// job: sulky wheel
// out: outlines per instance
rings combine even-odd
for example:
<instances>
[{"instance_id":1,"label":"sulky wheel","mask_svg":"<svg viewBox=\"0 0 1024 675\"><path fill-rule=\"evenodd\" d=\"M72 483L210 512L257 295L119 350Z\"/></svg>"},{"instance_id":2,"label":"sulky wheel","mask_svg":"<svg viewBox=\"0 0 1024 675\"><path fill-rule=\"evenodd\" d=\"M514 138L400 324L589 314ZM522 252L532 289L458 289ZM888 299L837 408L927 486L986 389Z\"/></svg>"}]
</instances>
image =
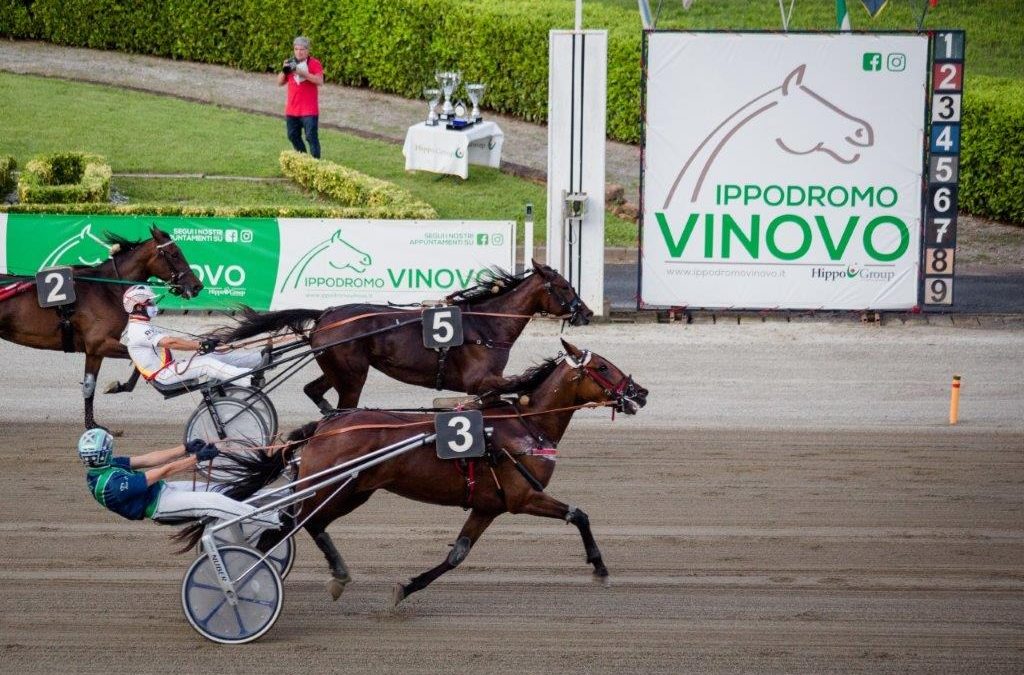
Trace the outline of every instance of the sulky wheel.
<instances>
[{"instance_id":1,"label":"sulky wheel","mask_svg":"<svg viewBox=\"0 0 1024 675\"><path fill-rule=\"evenodd\" d=\"M250 387L235 385L226 385L222 387L224 397L239 400L251 406L261 417L271 437L276 436L278 429L278 418L276 409L270 399L263 391Z\"/></svg>"},{"instance_id":2,"label":"sulky wheel","mask_svg":"<svg viewBox=\"0 0 1024 675\"><path fill-rule=\"evenodd\" d=\"M194 629L209 640L225 644L241 644L254 641L270 630L279 616L283 603L283 587L275 567L260 559L260 554L250 549L239 546L223 546L218 549L226 571L234 585L236 602L233 606L219 584L212 561L205 553L195 560L186 573L182 583L182 605L187 619Z\"/></svg>"}]
</instances>

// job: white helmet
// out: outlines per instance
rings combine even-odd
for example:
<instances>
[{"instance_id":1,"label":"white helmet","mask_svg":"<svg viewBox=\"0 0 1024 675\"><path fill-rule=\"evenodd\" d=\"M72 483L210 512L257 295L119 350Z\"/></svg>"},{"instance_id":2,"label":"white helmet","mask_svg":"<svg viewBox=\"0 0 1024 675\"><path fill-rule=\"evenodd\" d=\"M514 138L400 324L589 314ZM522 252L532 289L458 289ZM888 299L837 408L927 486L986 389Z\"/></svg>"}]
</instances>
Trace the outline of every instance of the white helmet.
<instances>
[{"instance_id":1,"label":"white helmet","mask_svg":"<svg viewBox=\"0 0 1024 675\"><path fill-rule=\"evenodd\" d=\"M113 435L101 428L94 428L86 431L80 438L78 444L78 454L83 463L89 467L99 467L106 466L110 461L113 451Z\"/></svg>"},{"instance_id":2,"label":"white helmet","mask_svg":"<svg viewBox=\"0 0 1024 675\"><path fill-rule=\"evenodd\" d=\"M155 300L156 295L148 285L139 284L131 286L123 293L123 307L128 314L132 313L137 305L146 303Z\"/></svg>"}]
</instances>

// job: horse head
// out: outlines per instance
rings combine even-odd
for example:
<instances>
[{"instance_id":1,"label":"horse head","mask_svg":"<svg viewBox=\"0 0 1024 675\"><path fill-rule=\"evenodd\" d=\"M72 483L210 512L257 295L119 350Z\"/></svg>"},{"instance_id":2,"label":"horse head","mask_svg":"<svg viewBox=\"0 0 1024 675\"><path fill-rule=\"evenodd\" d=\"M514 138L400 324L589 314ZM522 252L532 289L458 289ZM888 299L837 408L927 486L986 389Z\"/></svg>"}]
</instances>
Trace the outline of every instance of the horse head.
<instances>
[{"instance_id":1,"label":"horse head","mask_svg":"<svg viewBox=\"0 0 1024 675\"><path fill-rule=\"evenodd\" d=\"M635 381L607 359L588 350L581 350L562 339L562 344L566 352L562 360L563 365L577 373L574 377L578 384L576 391L576 399L578 403L614 403L613 407L617 411L632 415L646 405L648 390L638 385Z\"/></svg>"},{"instance_id":2,"label":"horse head","mask_svg":"<svg viewBox=\"0 0 1024 675\"><path fill-rule=\"evenodd\" d=\"M152 238L131 251L137 254L143 280L152 277L156 277L166 282L171 293L189 299L197 296L203 286L194 273L178 246L168 234L152 225L150 231Z\"/></svg>"},{"instance_id":3,"label":"horse head","mask_svg":"<svg viewBox=\"0 0 1024 675\"><path fill-rule=\"evenodd\" d=\"M814 120L814 124L791 124L783 137L778 135L774 141L785 152L796 155L807 155L817 152L821 152L844 164L852 164L860 159L860 149L871 147L874 142L874 131L870 124L842 109L803 84L806 63L791 71L782 83L779 111L789 118L796 120Z\"/></svg>"},{"instance_id":4,"label":"horse head","mask_svg":"<svg viewBox=\"0 0 1024 675\"><path fill-rule=\"evenodd\" d=\"M536 311L540 311L557 316L563 316L568 315L570 325L577 326L588 324L594 312L585 304L571 284L560 274L555 270L534 260L532 264L537 286L536 297Z\"/></svg>"},{"instance_id":5,"label":"horse head","mask_svg":"<svg viewBox=\"0 0 1024 675\"><path fill-rule=\"evenodd\" d=\"M373 263L370 255L360 250L342 238L340 228L331 237L327 242L328 246L328 264L336 270L351 269L357 273L361 273Z\"/></svg>"}]
</instances>

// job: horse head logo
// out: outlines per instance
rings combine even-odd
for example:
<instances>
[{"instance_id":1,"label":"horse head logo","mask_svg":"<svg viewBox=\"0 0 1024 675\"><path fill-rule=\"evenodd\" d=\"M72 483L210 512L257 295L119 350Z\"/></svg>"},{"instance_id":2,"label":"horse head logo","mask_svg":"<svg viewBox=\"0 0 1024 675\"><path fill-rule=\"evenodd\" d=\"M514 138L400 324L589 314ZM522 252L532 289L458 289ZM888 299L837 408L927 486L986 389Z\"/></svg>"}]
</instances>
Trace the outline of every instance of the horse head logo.
<instances>
[{"instance_id":1,"label":"horse head logo","mask_svg":"<svg viewBox=\"0 0 1024 675\"><path fill-rule=\"evenodd\" d=\"M775 145L786 153L797 156L805 156L821 153L842 164L853 164L860 159L862 150L874 145L874 131L870 123L846 111L808 87L803 82L807 64L802 64L789 73L780 86L765 91L730 114L708 134L689 157L674 181L663 206L666 210L678 189L685 184L691 203L696 201L714 162L737 132L755 120L769 123L771 119L790 119L783 132L768 132L767 137L773 138Z\"/></svg>"},{"instance_id":2,"label":"horse head logo","mask_svg":"<svg viewBox=\"0 0 1024 675\"><path fill-rule=\"evenodd\" d=\"M281 287L282 292L288 287L297 288L309 265L319 258L324 258L330 268L337 271L350 270L357 274L363 273L372 263L372 257L354 246L343 238L340 229L334 232L329 238L315 245L301 257L299 261L294 265L286 276Z\"/></svg>"},{"instance_id":3,"label":"horse head logo","mask_svg":"<svg viewBox=\"0 0 1024 675\"><path fill-rule=\"evenodd\" d=\"M75 265L96 266L107 260L110 254L110 245L91 232L91 224L86 224L80 232L57 245L47 256L41 264L40 269L61 265Z\"/></svg>"}]
</instances>

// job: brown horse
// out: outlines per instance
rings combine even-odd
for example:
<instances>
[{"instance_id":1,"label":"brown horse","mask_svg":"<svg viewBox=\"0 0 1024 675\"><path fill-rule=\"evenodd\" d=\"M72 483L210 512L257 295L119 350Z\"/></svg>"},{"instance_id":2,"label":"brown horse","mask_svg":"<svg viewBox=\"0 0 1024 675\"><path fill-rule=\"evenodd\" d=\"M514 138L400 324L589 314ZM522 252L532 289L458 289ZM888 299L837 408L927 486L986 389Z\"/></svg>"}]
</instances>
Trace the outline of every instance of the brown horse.
<instances>
[{"instance_id":1,"label":"brown horse","mask_svg":"<svg viewBox=\"0 0 1024 675\"><path fill-rule=\"evenodd\" d=\"M338 409L357 406L370 366L404 383L477 394L502 385L511 347L536 312L564 316L574 326L588 323L592 313L566 279L551 268L534 262L531 271L515 276L494 270L486 282L446 297L447 302L462 309L465 344L440 351L424 347L419 308L412 310L389 306L362 304L338 306L325 311L301 309L259 314L252 313L237 326L217 334L223 341L233 341L286 328L300 334L309 329L309 345L314 349L323 348L316 359L324 375L306 385L304 391L325 413L332 409L323 396L332 386L339 394Z\"/></svg>"},{"instance_id":2,"label":"brown horse","mask_svg":"<svg viewBox=\"0 0 1024 675\"><path fill-rule=\"evenodd\" d=\"M155 276L167 283L171 292L187 298L195 297L202 287L180 250L167 233L153 226L150 230L152 238L144 241L132 241L107 233L104 238L111 246L109 259L96 267L78 266L74 267L76 301L69 312L63 316L57 308L39 308L35 291L18 294L0 302L0 337L18 344L39 349L74 351L86 353L82 388L84 400L84 421L87 428L98 426L94 420L93 403L97 378L103 358L129 359L126 347L119 340L127 322L127 315L122 306L122 295L131 282L142 283Z\"/></svg>"},{"instance_id":3,"label":"brown horse","mask_svg":"<svg viewBox=\"0 0 1024 675\"><path fill-rule=\"evenodd\" d=\"M329 588L336 599L351 578L326 529L330 523L366 502L379 488L420 502L468 508L472 510L445 562L394 589L395 604L458 565L491 522L503 512L521 513L567 521L578 527L593 574L602 579L609 574L592 534L587 515L580 509L557 500L544 491L555 470L554 453L576 409L591 404L604 404L631 415L646 404L647 391L603 357L576 348L563 340L567 354L550 360L504 383L500 393L516 395L515 401L494 400L481 406L485 426L494 428L484 457L470 460L459 470L459 460L440 460L432 447L419 447L358 473L339 493L335 485L324 488L302 503L295 517L312 536L328 561L333 576ZM433 414L355 410L331 416L295 431L289 454L301 447L300 479L424 432L434 431ZM228 494L243 499L276 478L286 464L278 454L263 453L260 457L230 455L240 475Z\"/></svg>"}]
</instances>

